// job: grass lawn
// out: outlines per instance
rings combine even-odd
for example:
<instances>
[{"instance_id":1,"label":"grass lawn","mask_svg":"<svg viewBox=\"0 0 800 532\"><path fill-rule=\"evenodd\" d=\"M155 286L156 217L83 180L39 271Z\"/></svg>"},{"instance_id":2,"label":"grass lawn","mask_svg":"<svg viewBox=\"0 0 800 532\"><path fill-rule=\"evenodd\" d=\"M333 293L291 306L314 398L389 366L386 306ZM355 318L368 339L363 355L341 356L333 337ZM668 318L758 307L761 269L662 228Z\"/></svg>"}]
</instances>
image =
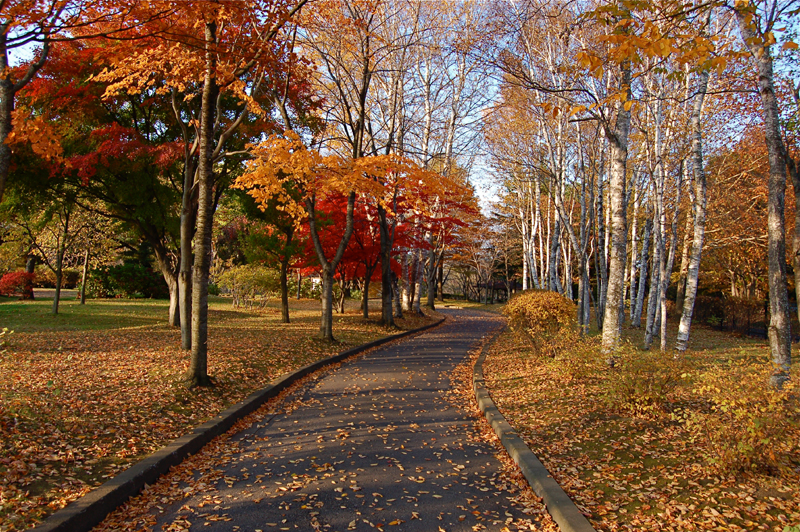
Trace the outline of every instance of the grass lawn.
<instances>
[{"instance_id":1,"label":"grass lawn","mask_svg":"<svg viewBox=\"0 0 800 532\"><path fill-rule=\"evenodd\" d=\"M527 336L507 330L492 347L483 370L494 401L553 475L599 530L763 530L795 532L800 528L800 409L796 385L800 377L796 369L793 375L794 387L784 394L773 393L765 383L770 372L767 342L739 337L703 327L693 327L690 351L681 362L655 351L646 352L631 346L641 345L642 333L638 330L623 331L631 343L615 368L609 368L599 353L597 336L579 347L577 343L559 351L554 358L536 353ZM671 327L670 338L677 332Z\"/></svg>"},{"instance_id":2,"label":"grass lawn","mask_svg":"<svg viewBox=\"0 0 800 532\"><path fill-rule=\"evenodd\" d=\"M446 307L466 308L475 310L479 310L496 313L500 314L506 303L489 303L485 304L478 302L453 299L445 299L443 303L437 299L436 303L437 309L439 306Z\"/></svg>"},{"instance_id":3,"label":"grass lawn","mask_svg":"<svg viewBox=\"0 0 800 532\"><path fill-rule=\"evenodd\" d=\"M73 299L62 300L60 314L52 316L50 299L23 302L0 297L0 326L15 331L5 337L4 352L0 353L0 521L0 532L25 529L175 438L283 374L318 359L395 332L361 317L357 301L348 301L346 314L334 314L334 335L340 343L331 344L314 339L319 327L319 302L315 300L291 300L291 324L281 324L276 302L263 309L233 309L229 299L211 298L209 309L209 372L215 380L215 387L189 390L180 379L188 368L189 354L180 350L180 331L166 326L167 302L148 300L90 300L83 306ZM398 322L400 329L411 329L430 322L430 317L412 317ZM370 305L372 316L379 316L378 301Z\"/></svg>"}]
</instances>

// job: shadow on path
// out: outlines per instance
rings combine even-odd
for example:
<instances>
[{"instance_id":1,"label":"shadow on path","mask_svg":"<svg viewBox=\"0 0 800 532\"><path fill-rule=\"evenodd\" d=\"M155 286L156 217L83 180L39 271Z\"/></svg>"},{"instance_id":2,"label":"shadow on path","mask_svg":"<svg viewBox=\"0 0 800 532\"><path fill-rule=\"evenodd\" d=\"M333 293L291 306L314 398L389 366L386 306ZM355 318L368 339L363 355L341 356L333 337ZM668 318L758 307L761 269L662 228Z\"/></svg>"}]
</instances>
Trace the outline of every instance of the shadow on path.
<instances>
[{"instance_id":1,"label":"shadow on path","mask_svg":"<svg viewBox=\"0 0 800 532\"><path fill-rule=\"evenodd\" d=\"M157 520L154 530L252 531L284 530L337 531L378 529L421 532L491 530L536 530L532 520L514 500L520 493L499 478L500 465L492 445L469 438L472 417L465 411L452 405L445 397L454 368L466 359L468 351L483 337L502 326L502 320L480 312L447 309L448 320L442 326L414 338L375 351L355 361L348 362L302 389L275 415L265 418L237 434L238 452L226 458L208 488L177 502L164 501L152 510Z\"/></svg>"}]
</instances>

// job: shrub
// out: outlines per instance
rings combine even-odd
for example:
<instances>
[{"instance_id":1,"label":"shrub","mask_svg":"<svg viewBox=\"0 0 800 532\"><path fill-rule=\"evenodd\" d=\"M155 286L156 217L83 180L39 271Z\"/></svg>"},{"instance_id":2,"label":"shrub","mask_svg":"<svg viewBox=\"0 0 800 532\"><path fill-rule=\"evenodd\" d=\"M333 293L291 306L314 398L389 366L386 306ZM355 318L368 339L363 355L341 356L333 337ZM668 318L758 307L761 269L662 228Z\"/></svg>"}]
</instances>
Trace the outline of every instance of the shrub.
<instances>
[{"instance_id":1,"label":"shrub","mask_svg":"<svg viewBox=\"0 0 800 532\"><path fill-rule=\"evenodd\" d=\"M604 390L604 398L607 404L616 411L635 415L653 415L664 411L669 403L673 393L682 383L688 368L686 360L682 357L677 359L671 355L655 351L641 351L630 345L626 345L621 347L615 358L615 365L613 369L609 369L608 380Z\"/></svg>"},{"instance_id":2,"label":"shrub","mask_svg":"<svg viewBox=\"0 0 800 532\"><path fill-rule=\"evenodd\" d=\"M0 280L0 295L9 296L18 294L22 295L23 299L32 299L33 295L33 285L35 278L35 274L22 271L15 271L4 274Z\"/></svg>"},{"instance_id":3,"label":"shrub","mask_svg":"<svg viewBox=\"0 0 800 532\"><path fill-rule=\"evenodd\" d=\"M280 288L279 274L276 270L255 264L234 266L225 271L219 278L219 287L229 292L233 297L233 307L244 306L251 306L256 298L263 304L269 298L279 294Z\"/></svg>"},{"instance_id":4,"label":"shrub","mask_svg":"<svg viewBox=\"0 0 800 532\"><path fill-rule=\"evenodd\" d=\"M706 324L717 326L724 321L725 309L724 300L720 297L701 295L696 297L693 315L693 319Z\"/></svg>"},{"instance_id":5,"label":"shrub","mask_svg":"<svg viewBox=\"0 0 800 532\"><path fill-rule=\"evenodd\" d=\"M726 297L723 305L724 313L724 324L732 330L742 330L747 333L754 322L765 320L765 302L762 300L737 297Z\"/></svg>"},{"instance_id":6,"label":"shrub","mask_svg":"<svg viewBox=\"0 0 800 532\"><path fill-rule=\"evenodd\" d=\"M600 346L599 336L576 338L558 352L552 362L553 369L563 376L566 383L574 381L585 381L602 373L607 369L606 358Z\"/></svg>"},{"instance_id":7,"label":"shrub","mask_svg":"<svg viewBox=\"0 0 800 532\"><path fill-rule=\"evenodd\" d=\"M34 286L38 288L55 288L56 280L56 275L51 269L43 265L36 266L36 278ZM81 275L81 271L65 268L62 271L62 288L67 289L71 289L76 288L80 281Z\"/></svg>"},{"instance_id":8,"label":"shrub","mask_svg":"<svg viewBox=\"0 0 800 532\"><path fill-rule=\"evenodd\" d=\"M168 288L162 275L139 263L126 263L121 265L107 266L94 269L90 272L87 284L87 294L91 297L126 297L165 298L169 296Z\"/></svg>"},{"instance_id":9,"label":"shrub","mask_svg":"<svg viewBox=\"0 0 800 532\"><path fill-rule=\"evenodd\" d=\"M574 340L576 332L576 308L572 301L556 292L537 290L529 290L514 297L503 307L503 312L508 316L511 327L526 332L536 348L539 352L552 356L568 341Z\"/></svg>"},{"instance_id":10,"label":"shrub","mask_svg":"<svg viewBox=\"0 0 800 532\"><path fill-rule=\"evenodd\" d=\"M795 384L790 380L780 392L771 388L765 375L763 365L737 361L721 366L715 366L697 377L694 392L704 399L704 408L680 413L676 417L685 423L695 441L702 442L706 459L723 472L756 471L770 471L787 467L786 458L796 452L799 443L786 438L787 431L800 420L800 407Z\"/></svg>"}]
</instances>

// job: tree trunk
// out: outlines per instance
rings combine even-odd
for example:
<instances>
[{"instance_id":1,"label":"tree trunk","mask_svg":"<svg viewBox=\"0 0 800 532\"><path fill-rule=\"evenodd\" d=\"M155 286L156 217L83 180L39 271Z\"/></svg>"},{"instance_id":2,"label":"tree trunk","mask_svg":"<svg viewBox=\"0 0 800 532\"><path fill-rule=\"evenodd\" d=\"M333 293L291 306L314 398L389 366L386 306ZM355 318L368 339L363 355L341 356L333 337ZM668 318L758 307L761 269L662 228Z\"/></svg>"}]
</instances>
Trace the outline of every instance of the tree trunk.
<instances>
[{"instance_id":1,"label":"tree trunk","mask_svg":"<svg viewBox=\"0 0 800 532\"><path fill-rule=\"evenodd\" d=\"M288 276L289 270L289 256L283 256L280 265L280 278L281 300L281 323L290 323L289 309L289 305L288 301L289 297ZM291 243L287 240L287 247Z\"/></svg>"},{"instance_id":2,"label":"tree trunk","mask_svg":"<svg viewBox=\"0 0 800 532\"><path fill-rule=\"evenodd\" d=\"M352 235L354 223L354 210L356 197L355 192L349 192L346 211L346 224L344 233L333 258L329 260L325 255L317 228L315 205L316 197L306 198L306 210L309 216L309 231L318 260L322 268L323 283L321 323L320 328L320 338L331 342L335 341L332 332L332 321L333 303L332 299L333 273L341 260Z\"/></svg>"},{"instance_id":3,"label":"tree trunk","mask_svg":"<svg viewBox=\"0 0 800 532\"><path fill-rule=\"evenodd\" d=\"M409 256L408 252L404 250L401 256L401 281L402 285L401 290L402 306L402 310L410 312L412 299L411 290L411 273L413 261L409 265Z\"/></svg>"},{"instance_id":4,"label":"tree trunk","mask_svg":"<svg viewBox=\"0 0 800 532\"><path fill-rule=\"evenodd\" d=\"M32 279L27 279L23 289L22 300L34 300L33 282ZM35 274L35 268L37 259L36 255L29 254L26 263L26 273L31 274Z\"/></svg>"},{"instance_id":5,"label":"tree trunk","mask_svg":"<svg viewBox=\"0 0 800 532\"><path fill-rule=\"evenodd\" d=\"M6 184L10 169L11 155L11 148L6 141L12 130L12 115L14 107L14 93L9 80L0 80L0 202L2 200Z\"/></svg>"},{"instance_id":6,"label":"tree trunk","mask_svg":"<svg viewBox=\"0 0 800 532\"><path fill-rule=\"evenodd\" d=\"M371 272L367 272L367 275L365 276L363 289L362 296L362 316L365 320L369 319L369 311L368 307L369 303L369 296L370 282Z\"/></svg>"},{"instance_id":7,"label":"tree trunk","mask_svg":"<svg viewBox=\"0 0 800 532\"><path fill-rule=\"evenodd\" d=\"M194 188L195 176L195 166L191 157L187 155L185 162L183 191L182 196L182 206L180 220L180 262L177 282L178 286L178 296L179 318L176 323L181 327L181 348L187 351L191 349L192 293L192 271L194 254L192 244L197 214L196 192Z\"/></svg>"},{"instance_id":8,"label":"tree trunk","mask_svg":"<svg viewBox=\"0 0 800 532\"><path fill-rule=\"evenodd\" d=\"M443 266L444 250L439 254L437 278L437 295L440 302L444 302L444 270Z\"/></svg>"},{"instance_id":9,"label":"tree trunk","mask_svg":"<svg viewBox=\"0 0 800 532\"><path fill-rule=\"evenodd\" d=\"M794 274L796 302L798 302L797 306L798 320L800 320L800 172L795 161L787 155L787 166L792 180L795 202L795 221L793 237L793 254L792 261Z\"/></svg>"},{"instance_id":10,"label":"tree trunk","mask_svg":"<svg viewBox=\"0 0 800 532\"><path fill-rule=\"evenodd\" d=\"M323 267L322 276L322 292L321 296L322 310L320 329L320 337L325 340L331 341L335 340L332 333L333 296L332 290L334 281L332 269Z\"/></svg>"},{"instance_id":11,"label":"tree trunk","mask_svg":"<svg viewBox=\"0 0 800 532\"><path fill-rule=\"evenodd\" d=\"M619 309L622 302L627 242L627 214L625 210L626 168L628 149L628 139L631 117L630 109L626 110L624 104L617 104L617 116L613 133L607 126L606 133L611 150L610 181L611 235L611 245L606 306L604 312L602 340L602 347L605 353L612 356L618 347L620 339L620 330ZM621 70L622 77L621 86L630 95L631 74L629 65L625 64Z\"/></svg>"},{"instance_id":12,"label":"tree trunk","mask_svg":"<svg viewBox=\"0 0 800 532\"><path fill-rule=\"evenodd\" d=\"M659 306L660 282L660 278L662 259L663 237L660 233L660 225L654 218L653 223L654 228L652 245L653 253L653 258L648 293L648 301L646 317L645 337L644 348L649 349L652 344L653 338L658 325L656 311ZM656 219L658 216L658 211L656 208Z\"/></svg>"},{"instance_id":13,"label":"tree trunk","mask_svg":"<svg viewBox=\"0 0 800 532\"><path fill-rule=\"evenodd\" d=\"M691 118L692 144L692 161L694 185L693 218L693 230L692 249L688 261L684 299L675 348L678 354L682 354L687 350L694 305L698 286L699 270L702 253L706 217L707 195L706 175L704 169L702 146L702 132L701 115L708 83L709 75L708 71L701 71L698 76L698 84L694 99Z\"/></svg>"},{"instance_id":14,"label":"tree trunk","mask_svg":"<svg viewBox=\"0 0 800 532\"><path fill-rule=\"evenodd\" d=\"M607 268L608 264L606 252L604 220L603 216L604 210L604 187L602 173L599 177L598 191L595 208L595 222L597 241L597 246L596 257L598 274L597 293L597 300L596 304L598 308L597 316L599 329L603 330L603 325L602 321L605 314L607 292L608 272Z\"/></svg>"},{"instance_id":15,"label":"tree trunk","mask_svg":"<svg viewBox=\"0 0 800 532\"><path fill-rule=\"evenodd\" d=\"M681 257L681 261L676 296L676 309L683 309L685 298L686 288L686 284L692 238L694 220L693 216L694 206L694 181L692 177L693 172L690 172L690 177L686 185L690 193L690 201L691 209L686 215L684 234Z\"/></svg>"},{"instance_id":16,"label":"tree trunk","mask_svg":"<svg viewBox=\"0 0 800 532\"><path fill-rule=\"evenodd\" d=\"M766 144L768 151L770 167L768 186L768 220L769 302L770 308L769 339L771 355L774 371L770 379L772 385L779 388L789 379L791 364L791 326L788 303L785 246L785 196L787 165L785 148L780 133L780 118L777 99L774 88L773 62L769 47L764 44L764 39L759 37L742 11L737 9L736 13L742 37L756 61L758 69L758 84L762 102Z\"/></svg>"},{"instance_id":17,"label":"tree trunk","mask_svg":"<svg viewBox=\"0 0 800 532\"><path fill-rule=\"evenodd\" d=\"M387 214L385 209L379 205L378 210L379 221L380 243L381 281L381 324L387 326L394 326L394 321L392 305L392 284L391 255L393 244L393 232L387 219Z\"/></svg>"},{"instance_id":18,"label":"tree trunk","mask_svg":"<svg viewBox=\"0 0 800 532\"><path fill-rule=\"evenodd\" d=\"M299 300L301 299L302 279L302 275L299 269L298 268L297 275L297 286L296 299Z\"/></svg>"},{"instance_id":19,"label":"tree trunk","mask_svg":"<svg viewBox=\"0 0 800 532\"><path fill-rule=\"evenodd\" d=\"M67 239L69 235L69 229L70 211L67 207L64 212L63 225L56 256L55 273L56 278L55 291L52 308L52 315L58 314L63 277L63 259L65 254Z\"/></svg>"},{"instance_id":20,"label":"tree trunk","mask_svg":"<svg viewBox=\"0 0 800 532\"><path fill-rule=\"evenodd\" d=\"M646 215L644 234L642 240L642 254L640 260L639 277L637 289L635 311L631 318L631 325L637 328L641 327L641 319L643 311L644 301L644 297L646 290L650 243L652 232L652 221L651 217L652 211L648 207Z\"/></svg>"},{"instance_id":21,"label":"tree trunk","mask_svg":"<svg viewBox=\"0 0 800 532\"><path fill-rule=\"evenodd\" d=\"M395 275L393 275L393 282L392 287L393 291L394 313L395 317L402 319L403 315L400 293L400 289L399 285L400 279Z\"/></svg>"},{"instance_id":22,"label":"tree trunk","mask_svg":"<svg viewBox=\"0 0 800 532\"><path fill-rule=\"evenodd\" d=\"M636 287L637 275L638 247L639 243L638 234L638 222L640 201L639 200L640 191L635 178L633 179L633 194L634 198L632 227L631 234L631 258L629 284L629 300L630 318L632 322L635 313L637 292Z\"/></svg>"},{"instance_id":23,"label":"tree trunk","mask_svg":"<svg viewBox=\"0 0 800 532\"><path fill-rule=\"evenodd\" d=\"M88 267L89 255L89 248L87 247L84 252L84 258L83 262L81 282L80 299L80 304L85 306L86 300L86 287Z\"/></svg>"},{"instance_id":24,"label":"tree trunk","mask_svg":"<svg viewBox=\"0 0 800 532\"><path fill-rule=\"evenodd\" d=\"M197 177L198 195L198 203L194 252L195 254L192 273L191 340L191 362L187 378L193 386L205 386L210 384L207 366L208 344L208 286L211 256L213 213L212 207L214 178L213 171L213 148L215 113L216 102L219 89L216 82L216 55L212 48L216 40L216 22L206 22L205 27L205 40L206 52L205 76L201 104L199 143L199 156Z\"/></svg>"},{"instance_id":25,"label":"tree trunk","mask_svg":"<svg viewBox=\"0 0 800 532\"><path fill-rule=\"evenodd\" d=\"M160 271L168 287L170 299L168 321L170 327L176 327L181 325L180 321L181 317L179 299L179 275L170 261L166 249L161 241L148 240L153 248L157 263Z\"/></svg>"},{"instance_id":26,"label":"tree trunk","mask_svg":"<svg viewBox=\"0 0 800 532\"><path fill-rule=\"evenodd\" d=\"M412 311L420 315L421 313L422 272L424 265L421 255L423 250L416 250L417 255L415 261L416 265L415 274L414 293Z\"/></svg>"},{"instance_id":27,"label":"tree trunk","mask_svg":"<svg viewBox=\"0 0 800 532\"><path fill-rule=\"evenodd\" d=\"M660 274L661 278L660 303L661 320L660 327L660 348L662 352L666 352L667 348L667 291L669 287L671 274L673 268L677 241L677 234L678 216L680 205L683 175L686 173L686 166L684 161L682 161L678 181L676 185L676 195L674 203L674 210L670 229L671 231L670 244L664 268Z\"/></svg>"},{"instance_id":28,"label":"tree trunk","mask_svg":"<svg viewBox=\"0 0 800 532\"><path fill-rule=\"evenodd\" d=\"M436 284L435 280L436 266L436 251L433 244L434 242L434 237L432 231L428 231L428 242L430 247L427 268L426 267L427 295L427 302L426 306L432 310L435 310L435 298Z\"/></svg>"}]
</instances>

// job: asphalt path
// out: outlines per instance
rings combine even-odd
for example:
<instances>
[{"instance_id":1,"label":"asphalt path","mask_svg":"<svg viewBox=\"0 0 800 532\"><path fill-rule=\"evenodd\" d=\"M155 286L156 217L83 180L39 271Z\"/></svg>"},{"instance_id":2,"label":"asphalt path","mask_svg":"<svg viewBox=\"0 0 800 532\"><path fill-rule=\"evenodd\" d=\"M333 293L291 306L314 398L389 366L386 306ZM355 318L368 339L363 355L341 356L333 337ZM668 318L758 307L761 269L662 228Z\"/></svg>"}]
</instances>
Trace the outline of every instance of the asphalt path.
<instances>
[{"instance_id":1,"label":"asphalt path","mask_svg":"<svg viewBox=\"0 0 800 532\"><path fill-rule=\"evenodd\" d=\"M192 494L177 502L164 501L153 510L158 521L154 529L253 532L277 530L329 531L370 530L437 532L536 529L531 515L525 513L526 507L518 502L519 492L499 474L501 467L494 445L474 437L473 419L468 412L446 397L453 371L479 341L502 325L501 319L477 311L445 309L448 319L443 325L413 338L374 351L361 358L346 363L307 385L288 400L287 407L236 434L237 452L222 462L222 474L217 470L211 492ZM198 481L205 472L197 471Z\"/></svg>"}]
</instances>

